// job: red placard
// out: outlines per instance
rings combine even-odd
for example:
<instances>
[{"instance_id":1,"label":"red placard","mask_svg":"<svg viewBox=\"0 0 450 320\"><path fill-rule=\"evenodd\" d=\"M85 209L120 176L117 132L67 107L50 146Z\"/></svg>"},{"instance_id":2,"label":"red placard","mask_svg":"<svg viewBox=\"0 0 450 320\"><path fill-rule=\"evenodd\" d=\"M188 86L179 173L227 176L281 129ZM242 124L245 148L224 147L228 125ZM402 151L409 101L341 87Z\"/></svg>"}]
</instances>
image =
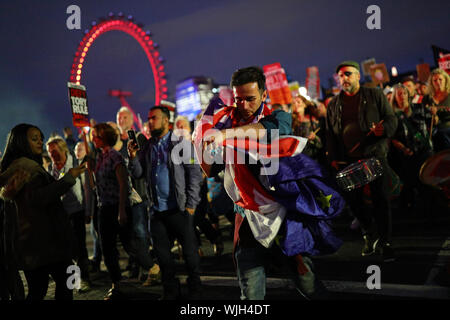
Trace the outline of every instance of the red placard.
<instances>
[{"instance_id":1,"label":"red placard","mask_svg":"<svg viewBox=\"0 0 450 320\"><path fill-rule=\"evenodd\" d=\"M288 104L292 103L292 96L284 69L281 67L280 63L275 63L273 64L264 66L263 68L266 79L266 85L269 96L272 104Z\"/></svg>"},{"instance_id":2,"label":"red placard","mask_svg":"<svg viewBox=\"0 0 450 320\"><path fill-rule=\"evenodd\" d=\"M83 127L90 126L87 100L86 89L83 85L79 85L69 82L68 83L69 95L69 99L71 106L72 113L73 119L73 125L76 127Z\"/></svg>"},{"instance_id":3,"label":"red placard","mask_svg":"<svg viewBox=\"0 0 450 320\"><path fill-rule=\"evenodd\" d=\"M450 54L445 54L447 55L442 55L438 60L439 68L445 70L449 75L450 73Z\"/></svg>"}]
</instances>

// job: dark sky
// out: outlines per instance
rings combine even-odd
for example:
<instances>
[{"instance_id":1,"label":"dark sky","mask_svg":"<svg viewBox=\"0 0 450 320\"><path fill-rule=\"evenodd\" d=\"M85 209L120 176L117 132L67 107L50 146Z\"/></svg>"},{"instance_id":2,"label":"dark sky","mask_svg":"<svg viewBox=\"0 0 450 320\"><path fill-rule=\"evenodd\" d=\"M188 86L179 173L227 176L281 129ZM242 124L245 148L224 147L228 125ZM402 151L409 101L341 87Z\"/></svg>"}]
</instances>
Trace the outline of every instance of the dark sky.
<instances>
[{"instance_id":1,"label":"dark sky","mask_svg":"<svg viewBox=\"0 0 450 320\"><path fill-rule=\"evenodd\" d=\"M372 57L390 67L396 66L400 73L411 71L421 61L434 65L431 44L450 49L450 1L373 0L369 1L293 0L157 0L146 1L124 0L95 1L91 0L0 1L0 109L0 147L3 151L7 132L15 125L21 122L33 123L41 128L47 136L53 131L61 131L64 126L71 125L71 113L67 93L67 81L73 57L84 30L90 27L92 21L107 16L109 12L130 14L144 24L144 29L152 31L152 39L159 44L159 52L164 57L169 89L169 100L174 101L176 83L190 76L201 75L212 77L217 83L227 84L233 71L240 67L280 62L292 80L304 83L308 66L318 66L322 84L327 88L337 63L350 58L359 62ZM87 88L91 116L100 122L113 120L120 105L118 99L108 96L108 89L117 88L132 91L134 95L128 100L136 112L145 118L148 108L154 104L154 86L152 73L144 53L136 41L125 33L114 31L100 36L89 50L83 70L83 83ZM369 30L366 26L367 6L377 4L381 10L381 30ZM74 4L81 8L81 30L70 30L66 27L67 7Z\"/></svg>"}]
</instances>

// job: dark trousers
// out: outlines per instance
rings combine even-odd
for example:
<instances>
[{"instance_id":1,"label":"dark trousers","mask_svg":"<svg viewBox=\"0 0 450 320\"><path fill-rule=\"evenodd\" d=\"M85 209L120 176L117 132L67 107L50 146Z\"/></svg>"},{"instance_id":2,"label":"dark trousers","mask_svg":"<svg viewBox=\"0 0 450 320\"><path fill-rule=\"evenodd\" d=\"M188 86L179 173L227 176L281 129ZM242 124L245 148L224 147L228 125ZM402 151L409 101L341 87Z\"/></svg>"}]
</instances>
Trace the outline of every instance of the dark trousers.
<instances>
[{"instance_id":1,"label":"dark trousers","mask_svg":"<svg viewBox=\"0 0 450 320\"><path fill-rule=\"evenodd\" d=\"M47 293L49 279L49 275L51 275L56 285L55 296L55 300L73 300L73 291L67 287L67 279L73 274L67 273L67 269L71 263L67 262L68 263L57 263L45 266L32 270L25 270L24 272L28 285L28 294L26 299L29 301L40 301L44 299Z\"/></svg>"},{"instance_id":2,"label":"dark trousers","mask_svg":"<svg viewBox=\"0 0 450 320\"><path fill-rule=\"evenodd\" d=\"M90 226L90 232L93 239L93 261L94 265L100 268L100 266L102 258L102 254L99 235L98 220L98 211L99 211L98 207L95 207L94 209L92 218Z\"/></svg>"},{"instance_id":3,"label":"dark trousers","mask_svg":"<svg viewBox=\"0 0 450 320\"><path fill-rule=\"evenodd\" d=\"M194 216L176 209L162 212L155 211L151 221L151 232L153 239L153 246L161 269L163 285L165 293L171 294L178 289L178 282L175 276L176 272L174 260L171 253L172 242L171 241L171 236L176 237L181 244L183 251L183 256L187 266L189 278L187 279L189 288L195 290L200 284L200 258L198 252L198 247L194 231Z\"/></svg>"},{"instance_id":4,"label":"dark trousers","mask_svg":"<svg viewBox=\"0 0 450 320\"><path fill-rule=\"evenodd\" d=\"M357 218L360 223L363 234L374 235L378 231L381 243L385 241L390 242L392 234L392 228L389 181L388 170L392 170L389 166L386 158L380 158L384 174L380 177L369 183L371 197L372 207L366 204L364 200L365 196L363 187L354 190L350 192L343 193L344 196L352 211L353 215Z\"/></svg>"},{"instance_id":5,"label":"dark trousers","mask_svg":"<svg viewBox=\"0 0 450 320\"><path fill-rule=\"evenodd\" d=\"M112 205L110 206L104 206L100 207L98 217L99 230L101 247L104 258L104 261L113 283L119 282L122 278L119 263L119 254L117 248L117 237L118 235L125 250L129 256L133 257L137 263L147 270L153 266L153 260L147 247L138 239L132 236L133 229L132 227L133 223L132 219L131 208L127 207L127 224L124 226L120 226L118 220L118 215L119 209L118 205Z\"/></svg>"},{"instance_id":6,"label":"dark trousers","mask_svg":"<svg viewBox=\"0 0 450 320\"><path fill-rule=\"evenodd\" d=\"M89 280L88 259L88 254L86 244L86 240L85 211L79 211L69 215L73 231L74 237L74 259L79 267L81 272L81 278L84 280Z\"/></svg>"}]
</instances>

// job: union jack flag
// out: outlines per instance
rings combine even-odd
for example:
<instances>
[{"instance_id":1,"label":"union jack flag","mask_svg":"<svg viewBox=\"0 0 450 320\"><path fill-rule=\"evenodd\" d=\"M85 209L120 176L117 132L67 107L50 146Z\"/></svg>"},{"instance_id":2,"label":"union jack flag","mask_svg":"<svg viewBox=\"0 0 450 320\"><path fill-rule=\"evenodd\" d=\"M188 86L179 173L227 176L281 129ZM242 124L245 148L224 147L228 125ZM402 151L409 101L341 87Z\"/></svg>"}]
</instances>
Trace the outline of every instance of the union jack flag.
<instances>
[{"instance_id":1,"label":"union jack flag","mask_svg":"<svg viewBox=\"0 0 450 320\"><path fill-rule=\"evenodd\" d=\"M218 159L223 159L223 153L226 152L224 187L230 197L238 207L240 216L236 216L237 226L246 217L256 240L266 247L270 247L275 241L287 256L307 253L313 255L334 253L343 242L334 235L328 222L339 214L346 204L337 190L337 187L324 168L307 156L301 153L307 142L305 138L293 136L280 136L269 143L248 139L224 139ZM246 124L259 122L262 118L271 114L271 110L263 103L250 119L242 120L235 107L225 105L218 97L211 101L194 130L193 141L197 157L202 167L204 164L203 138L208 135L208 130L215 129L219 130L239 127ZM250 169L249 163L259 164L260 170L257 176ZM275 162L277 171L272 170Z\"/></svg>"}]
</instances>

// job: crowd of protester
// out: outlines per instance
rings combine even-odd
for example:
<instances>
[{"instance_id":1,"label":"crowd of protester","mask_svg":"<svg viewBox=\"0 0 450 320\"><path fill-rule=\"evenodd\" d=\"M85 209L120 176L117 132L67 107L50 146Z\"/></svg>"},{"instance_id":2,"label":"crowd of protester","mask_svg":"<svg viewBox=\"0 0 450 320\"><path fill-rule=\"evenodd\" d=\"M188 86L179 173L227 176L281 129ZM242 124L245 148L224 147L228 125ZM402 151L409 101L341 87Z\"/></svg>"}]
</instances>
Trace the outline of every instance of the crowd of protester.
<instances>
[{"instance_id":1,"label":"crowd of protester","mask_svg":"<svg viewBox=\"0 0 450 320\"><path fill-rule=\"evenodd\" d=\"M165 299L179 299L179 283L176 278L171 248L177 244L181 246L189 275L188 282L191 295L195 295L201 287L199 262L203 254L201 239L202 232L214 248L214 254L221 255L224 249L223 237L219 224L219 216L223 215L234 224L233 203L227 195L223 185L223 176L207 177L197 164L179 165L171 163L166 155L178 143L191 143L191 129L193 125L187 118L179 117L171 124L165 108L157 105L149 111L149 121L143 124L136 141L130 141L127 131L133 128L133 115L127 107L118 109L116 121L98 124L93 121L90 131L75 137L70 128L63 128L63 136L54 133L45 143L43 132L34 125L20 124L11 129L0 163L1 211L0 299L25 299L24 291L18 270L23 270L28 284L28 300L41 300L46 296L49 274L56 283L55 299L72 299L72 291L66 287L67 267L75 263L81 269L81 284L77 290L84 292L91 289L91 274L99 271L103 260L113 285L104 299L121 298L120 284L123 278L119 264L119 257L116 240L118 236L129 257L127 269L131 278L138 278L147 286L163 283ZM425 202L435 195L434 189L428 187L420 175L423 164L436 154L448 152L450 145L450 77L444 70L432 70L428 83L424 83L409 77L382 91L397 122L393 135L388 138L388 164L393 169L389 176L391 185L390 196L397 211L423 213ZM269 105L273 110L280 109L292 114L292 134L308 139L307 144L303 152L331 172L339 171L330 164L327 148L327 108L333 97L329 95L322 100L311 100L299 94L295 94L291 105ZM93 255L89 258L86 242L86 224L93 240ZM173 145L163 137L173 132L179 139ZM148 147L152 137L162 138L154 149ZM171 179L158 181L157 174L167 174ZM355 215L354 225L361 223ZM147 181L157 181L150 186ZM172 187L177 191L168 193Z\"/></svg>"}]
</instances>

